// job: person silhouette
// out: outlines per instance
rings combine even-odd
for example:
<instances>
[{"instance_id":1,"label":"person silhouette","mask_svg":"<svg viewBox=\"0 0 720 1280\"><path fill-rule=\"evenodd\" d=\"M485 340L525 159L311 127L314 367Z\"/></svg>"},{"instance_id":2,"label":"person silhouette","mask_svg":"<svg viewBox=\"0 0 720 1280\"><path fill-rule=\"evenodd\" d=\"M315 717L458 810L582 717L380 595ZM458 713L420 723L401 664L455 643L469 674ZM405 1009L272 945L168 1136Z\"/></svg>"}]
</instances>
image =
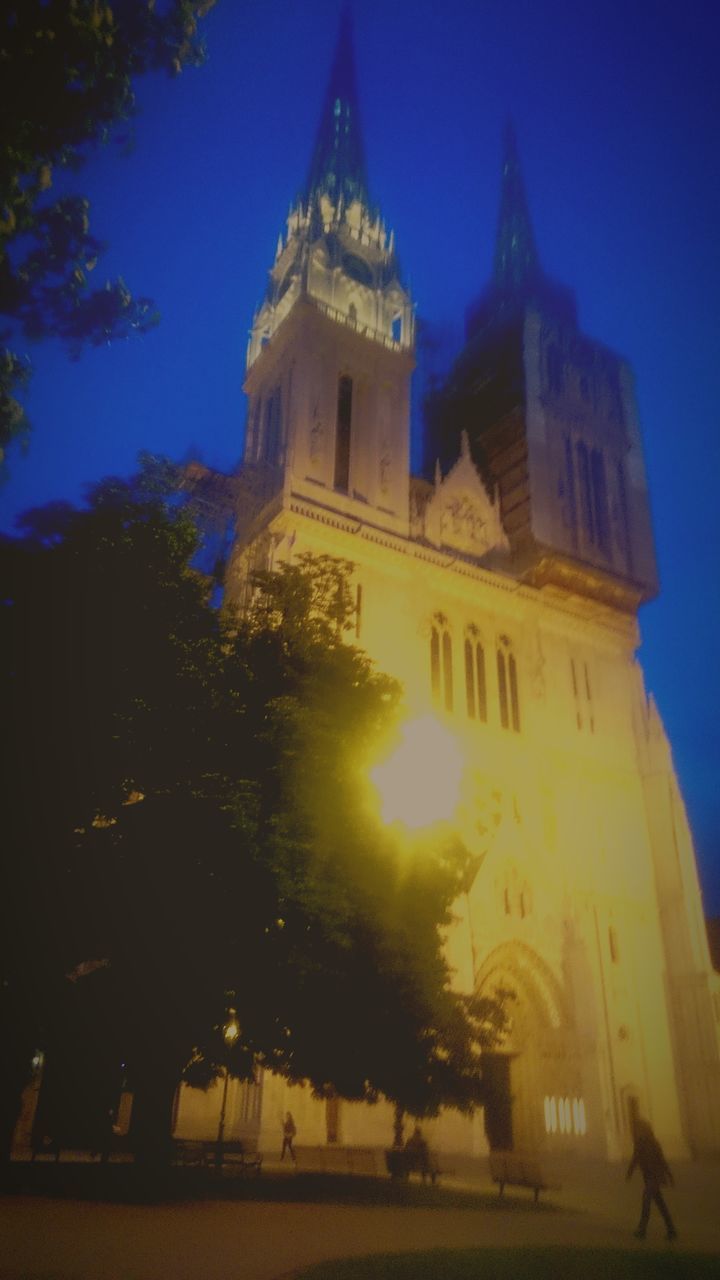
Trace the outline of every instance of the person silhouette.
<instances>
[{"instance_id":1,"label":"person silhouette","mask_svg":"<svg viewBox=\"0 0 720 1280\"><path fill-rule=\"evenodd\" d=\"M296 1159L293 1143L297 1130L292 1114L288 1110L283 1125L283 1139L281 1155L281 1161L283 1161L285 1156L287 1150L294 1164Z\"/></svg>"},{"instance_id":2,"label":"person silhouette","mask_svg":"<svg viewBox=\"0 0 720 1280\"><path fill-rule=\"evenodd\" d=\"M668 1240L676 1239L677 1233L661 1189L665 1184L674 1185L673 1177L661 1147L648 1121L636 1116L632 1126L634 1147L626 1177L629 1182L636 1166L640 1169L644 1180L644 1184L639 1223L634 1235L643 1240L645 1236L652 1202L654 1201L664 1221Z\"/></svg>"}]
</instances>

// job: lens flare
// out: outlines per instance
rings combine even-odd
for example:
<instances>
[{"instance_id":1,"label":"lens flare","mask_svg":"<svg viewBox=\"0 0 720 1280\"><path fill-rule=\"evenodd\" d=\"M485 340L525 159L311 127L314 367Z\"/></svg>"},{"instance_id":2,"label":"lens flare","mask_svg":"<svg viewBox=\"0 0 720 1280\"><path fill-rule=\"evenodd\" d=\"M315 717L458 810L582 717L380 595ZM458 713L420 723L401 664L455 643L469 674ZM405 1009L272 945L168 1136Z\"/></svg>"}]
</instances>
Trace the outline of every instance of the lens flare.
<instances>
[{"instance_id":1,"label":"lens flare","mask_svg":"<svg viewBox=\"0 0 720 1280\"><path fill-rule=\"evenodd\" d=\"M369 776L379 795L381 815L386 824L398 821L413 830L452 819L459 804L463 767L462 753L457 740L435 717L429 715L408 722L401 728L401 742L390 756L370 770Z\"/></svg>"}]
</instances>

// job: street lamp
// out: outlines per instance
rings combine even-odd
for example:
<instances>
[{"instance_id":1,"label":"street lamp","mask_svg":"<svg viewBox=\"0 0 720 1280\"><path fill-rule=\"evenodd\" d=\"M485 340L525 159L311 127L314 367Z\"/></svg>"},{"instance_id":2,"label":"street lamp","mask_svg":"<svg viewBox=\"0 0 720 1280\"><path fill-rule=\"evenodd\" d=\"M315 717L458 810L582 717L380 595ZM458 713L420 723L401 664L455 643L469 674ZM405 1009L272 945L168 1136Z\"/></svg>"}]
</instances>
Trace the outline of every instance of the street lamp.
<instances>
[{"instance_id":1,"label":"street lamp","mask_svg":"<svg viewBox=\"0 0 720 1280\"><path fill-rule=\"evenodd\" d=\"M222 1163L226 1110L229 1079L229 1065L226 1059L224 1071L223 1087L216 1148L216 1167L221 1169ZM228 1018L222 1029L223 1039L228 1053L240 1035L240 1028L234 1009L229 1009Z\"/></svg>"},{"instance_id":2,"label":"street lamp","mask_svg":"<svg viewBox=\"0 0 720 1280\"><path fill-rule=\"evenodd\" d=\"M435 716L426 715L401 725L400 741L391 754L370 769L370 778L378 795L382 820L386 823L400 822L411 831L431 827L438 823L453 821L460 802L465 763L458 740Z\"/></svg>"}]
</instances>

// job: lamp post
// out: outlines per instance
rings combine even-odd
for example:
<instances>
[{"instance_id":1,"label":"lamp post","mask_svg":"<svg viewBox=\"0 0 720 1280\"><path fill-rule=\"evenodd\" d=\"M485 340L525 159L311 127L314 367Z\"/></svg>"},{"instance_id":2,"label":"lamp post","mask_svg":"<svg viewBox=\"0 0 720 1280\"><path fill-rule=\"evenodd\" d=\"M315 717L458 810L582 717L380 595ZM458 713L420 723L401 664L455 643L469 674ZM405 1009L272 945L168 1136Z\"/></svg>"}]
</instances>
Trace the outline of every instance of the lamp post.
<instances>
[{"instance_id":1,"label":"lamp post","mask_svg":"<svg viewBox=\"0 0 720 1280\"><path fill-rule=\"evenodd\" d=\"M223 1087L216 1148L216 1165L218 1169L222 1168L223 1158L223 1149L226 1111L229 1080L229 1065L226 1059L224 1071ZM228 1053L240 1035L240 1027L236 1017L235 1009L229 1009L228 1018L222 1029L223 1039Z\"/></svg>"}]
</instances>

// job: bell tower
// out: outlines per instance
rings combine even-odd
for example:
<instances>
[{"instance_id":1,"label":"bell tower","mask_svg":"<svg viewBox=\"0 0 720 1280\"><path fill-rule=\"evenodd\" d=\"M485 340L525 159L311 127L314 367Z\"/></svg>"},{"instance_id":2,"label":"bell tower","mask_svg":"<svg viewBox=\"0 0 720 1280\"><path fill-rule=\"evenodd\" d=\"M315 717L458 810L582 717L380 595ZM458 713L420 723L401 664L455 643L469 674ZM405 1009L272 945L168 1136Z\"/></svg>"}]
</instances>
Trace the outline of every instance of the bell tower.
<instances>
[{"instance_id":1,"label":"bell tower","mask_svg":"<svg viewBox=\"0 0 720 1280\"><path fill-rule=\"evenodd\" d=\"M657 593L655 558L642 449L630 367L619 355L580 331L573 292L546 275L539 259L512 125L506 126L497 235L492 280L466 314L466 344L437 403L428 434L427 465L432 466L437 456L445 469L459 455L461 431L466 430L475 462L499 496L503 525L510 544L514 570L527 581L595 598L629 612Z\"/></svg>"},{"instance_id":2,"label":"bell tower","mask_svg":"<svg viewBox=\"0 0 720 1280\"><path fill-rule=\"evenodd\" d=\"M402 281L392 233L388 232L369 193L358 107L350 15L344 13L305 185L289 211L286 230L280 235L264 301L254 318L248 346L245 389L249 399L244 466L264 473L263 489L291 495L400 533L407 533L409 502L409 382L414 363L414 310Z\"/></svg>"}]
</instances>

